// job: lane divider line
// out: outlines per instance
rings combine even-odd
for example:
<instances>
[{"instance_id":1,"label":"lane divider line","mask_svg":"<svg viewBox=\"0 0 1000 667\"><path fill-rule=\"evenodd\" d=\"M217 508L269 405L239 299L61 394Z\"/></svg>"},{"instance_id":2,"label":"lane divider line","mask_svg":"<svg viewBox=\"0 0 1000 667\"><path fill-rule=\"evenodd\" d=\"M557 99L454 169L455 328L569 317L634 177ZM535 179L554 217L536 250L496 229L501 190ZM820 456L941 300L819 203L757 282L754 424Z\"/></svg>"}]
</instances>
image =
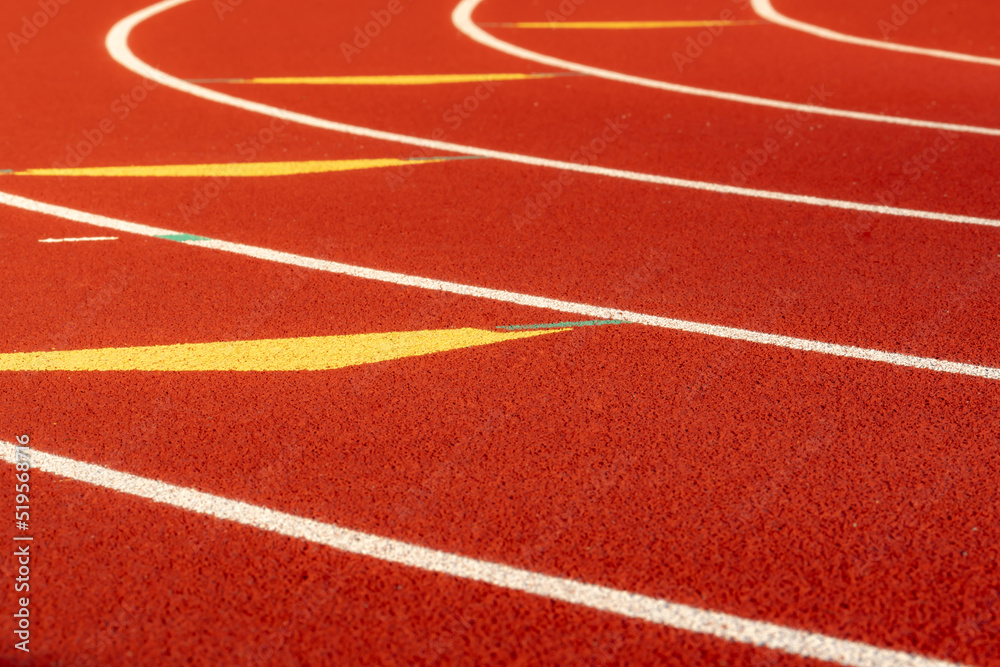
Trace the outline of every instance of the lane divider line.
<instances>
[{"instance_id":1,"label":"lane divider line","mask_svg":"<svg viewBox=\"0 0 1000 667\"><path fill-rule=\"evenodd\" d=\"M48 239L39 239L39 243L53 243L70 242L93 241L101 241L118 240L119 237L73 237L71 238L66 238L56 239L52 238Z\"/></svg>"},{"instance_id":2,"label":"lane divider line","mask_svg":"<svg viewBox=\"0 0 1000 667\"><path fill-rule=\"evenodd\" d=\"M885 50L990 66L1000 66L1000 59L986 57L939 49L914 46L859 37L838 32L791 18L777 11L773 6L771 0L751 0L751 5L754 11L765 20L780 26L805 33L828 40Z\"/></svg>"},{"instance_id":3,"label":"lane divider line","mask_svg":"<svg viewBox=\"0 0 1000 667\"><path fill-rule=\"evenodd\" d=\"M613 81L689 95L737 103L868 122L882 123L910 127L950 131L989 136L1000 136L1000 129L916 119L788 102L774 99L666 82L590 66L539 53L504 41L486 32L472 21L471 15L483 0L461 0L452 13L452 22L458 30L474 41L482 45L518 58L551 67L559 68Z\"/></svg>"},{"instance_id":4,"label":"lane divider line","mask_svg":"<svg viewBox=\"0 0 1000 667\"><path fill-rule=\"evenodd\" d=\"M729 21L725 20L683 20L679 21L607 21L573 22L566 21L538 22L478 23L482 27L492 27L530 29L594 29L617 30L678 28L705 27L724 27L742 25L761 25L767 22L758 20Z\"/></svg>"},{"instance_id":5,"label":"lane divider line","mask_svg":"<svg viewBox=\"0 0 1000 667\"><path fill-rule=\"evenodd\" d=\"M624 320L617 320L610 319L606 320L595 320L571 322L565 322L541 324L521 325L506 325L495 327L499 329L511 331L570 327L581 327L625 324L629 323Z\"/></svg>"},{"instance_id":6,"label":"lane divider line","mask_svg":"<svg viewBox=\"0 0 1000 667\"><path fill-rule=\"evenodd\" d=\"M909 355L736 328L677 319L457 283L311 258L280 251L190 235L40 202L0 191L0 203L8 206L127 233L182 242L194 246L217 250L277 263L398 285L413 287L585 316L594 320L618 320L673 330L789 349L945 373L1000 380L1000 368Z\"/></svg>"},{"instance_id":7,"label":"lane divider line","mask_svg":"<svg viewBox=\"0 0 1000 667\"><path fill-rule=\"evenodd\" d=\"M767 648L798 656L858 667L942 667L955 664L898 651L671 602L643 595L428 548L327 523L72 459L31 449L31 466L44 472L194 513L325 546L346 553L524 593L734 642ZM15 464L16 451L12 443L0 440L0 457L9 464Z\"/></svg>"},{"instance_id":8,"label":"lane divider line","mask_svg":"<svg viewBox=\"0 0 1000 667\"><path fill-rule=\"evenodd\" d=\"M132 14L115 24L106 37L106 48L113 59L130 71L164 86L208 101L299 124L373 139L423 147L431 150L486 157L519 164L717 193L884 215L1000 227L1000 220L971 216L923 211L756 189L614 169L549 159L410 136L327 120L240 98L190 83L156 69L138 58L129 48L128 39L131 32L140 23L192 0L164 0ZM455 10L455 15L470 11L481 0L463 0ZM474 26L466 16L471 28L487 38L494 39ZM808 105L792 105L796 107L811 109ZM999 136L1000 130L989 130Z\"/></svg>"}]
</instances>

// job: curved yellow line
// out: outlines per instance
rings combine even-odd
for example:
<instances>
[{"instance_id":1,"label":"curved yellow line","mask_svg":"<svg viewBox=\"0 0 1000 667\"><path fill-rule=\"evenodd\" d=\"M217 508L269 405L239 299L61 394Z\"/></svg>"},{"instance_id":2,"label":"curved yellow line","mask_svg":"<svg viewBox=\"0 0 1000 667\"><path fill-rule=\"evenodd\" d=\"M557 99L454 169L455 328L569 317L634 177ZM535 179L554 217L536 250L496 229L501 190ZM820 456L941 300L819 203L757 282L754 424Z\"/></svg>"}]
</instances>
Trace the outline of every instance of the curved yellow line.
<instances>
[{"instance_id":1,"label":"curved yellow line","mask_svg":"<svg viewBox=\"0 0 1000 667\"><path fill-rule=\"evenodd\" d=\"M498 27L538 29L652 29L721 26L748 25L762 24L766 22L757 20L737 21L713 20L689 20L687 21L613 21L591 22L519 22L494 24Z\"/></svg>"}]
</instances>

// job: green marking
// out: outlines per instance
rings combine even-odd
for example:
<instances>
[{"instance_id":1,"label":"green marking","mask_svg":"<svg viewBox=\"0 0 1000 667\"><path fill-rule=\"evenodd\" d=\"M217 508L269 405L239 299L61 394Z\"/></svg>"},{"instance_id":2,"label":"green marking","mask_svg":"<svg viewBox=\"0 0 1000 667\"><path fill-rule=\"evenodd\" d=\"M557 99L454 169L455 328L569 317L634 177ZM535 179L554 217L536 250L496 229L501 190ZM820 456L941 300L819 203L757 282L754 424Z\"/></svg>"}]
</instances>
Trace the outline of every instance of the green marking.
<instances>
[{"instance_id":1,"label":"green marking","mask_svg":"<svg viewBox=\"0 0 1000 667\"><path fill-rule=\"evenodd\" d=\"M9 169L0 169L0 174L7 173L13 173L13 170Z\"/></svg>"},{"instance_id":2,"label":"green marking","mask_svg":"<svg viewBox=\"0 0 1000 667\"><path fill-rule=\"evenodd\" d=\"M208 238L190 234L181 233L177 234L171 234L156 236L156 238L181 242L212 240Z\"/></svg>"},{"instance_id":3,"label":"green marking","mask_svg":"<svg viewBox=\"0 0 1000 667\"><path fill-rule=\"evenodd\" d=\"M412 161L444 161L457 160L480 159L490 159L483 156L431 156L429 157L415 157L403 158Z\"/></svg>"},{"instance_id":4,"label":"green marking","mask_svg":"<svg viewBox=\"0 0 1000 667\"><path fill-rule=\"evenodd\" d=\"M513 325L499 326L496 328L511 331L518 330L555 328L595 326L621 324L625 324L629 321L621 320L592 320L590 321L565 322L541 324L523 325Z\"/></svg>"}]
</instances>

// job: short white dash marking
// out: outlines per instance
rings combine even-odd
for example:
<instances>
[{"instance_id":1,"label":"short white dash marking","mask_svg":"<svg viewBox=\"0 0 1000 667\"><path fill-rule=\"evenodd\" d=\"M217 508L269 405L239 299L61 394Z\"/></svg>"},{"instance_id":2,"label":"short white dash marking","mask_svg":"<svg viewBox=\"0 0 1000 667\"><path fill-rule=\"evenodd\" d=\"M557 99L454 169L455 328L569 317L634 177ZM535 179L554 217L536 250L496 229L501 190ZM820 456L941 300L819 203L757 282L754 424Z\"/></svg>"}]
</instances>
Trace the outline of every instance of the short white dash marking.
<instances>
[{"instance_id":1,"label":"short white dash marking","mask_svg":"<svg viewBox=\"0 0 1000 667\"><path fill-rule=\"evenodd\" d=\"M118 240L118 237L75 237L73 238L66 238L56 239L52 238L48 239L40 239L39 243L55 243L68 242L91 241L101 241Z\"/></svg>"},{"instance_id":2,"label":"short white dash marking","mask_svg":"<svg viewBox=\"0 0 1000 667\"><path fill-rule=\"evenodd\" d=\"M0 192L0 204L122 232L163 239L183 240L186 245L207 248L272 262L387 283L414 287L574 314L597 320L611 319L686 332L817 353L934 371L1000 380L1000 368L915 356L704 323L675 319L666 317L458 283L311 258L270 249L195 236L89 213Z\"/></svg>"}]
</instances>

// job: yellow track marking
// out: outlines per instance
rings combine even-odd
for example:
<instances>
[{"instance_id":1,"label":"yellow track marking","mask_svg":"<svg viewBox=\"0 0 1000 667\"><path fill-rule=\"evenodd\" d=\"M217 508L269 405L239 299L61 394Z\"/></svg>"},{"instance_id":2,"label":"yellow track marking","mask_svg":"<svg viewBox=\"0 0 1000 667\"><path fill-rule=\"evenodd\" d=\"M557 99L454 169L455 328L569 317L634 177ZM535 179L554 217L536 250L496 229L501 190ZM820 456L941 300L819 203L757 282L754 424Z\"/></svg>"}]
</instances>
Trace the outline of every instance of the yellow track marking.
<instances>
[{"instance_id":1,"label":"yellow track marking","mask_svg":"<svg viewBox=\"0 0 1000 667\"><path fill-rule=\"evenodd\" d=\"M217 164L164 165L76 168L30 169L11 173L16 176L103 177L253 177L321 173L420 164L447 160L449 158L431 158L419 160L410 160L391 158L376 159L360 159L325 161L272 162Z\"/></svg>"},{"instance_id":2,"label":"yellow track marking","mask_svg":"<svg viewBox=\"0 0 1000 667\"><path fill-rule=\"evenodd\" d=\"M765 21L753 20L741 21L707 20L696 20L692 21L615 21L593 22L525 22L492 24L498 27L540 29L630 29L681 28L696 27L747 25L761 24Z\"/></svg>"},{"instance_id":3,"label":"yellow track marking","mask_svg":"<svg viewBox=\"0 0 1000 667\"><path fill-rule=\"evenodd\" d=\"M246 79L235 79L223 81L229 83L268 84L342 85L423 85L449 83L486 82L550 78L565 75L561 73L540 73L536 74L514 73L497 73L495 74L457 74L411 75L353 76L327 77L261 77Z\"/></svg>"},{"instance_id":4,"label":"yellow track marking","mask_svg":"<svg viewBox=\"0 0 1000 667\"><path fill-rule=\"evenodd\" d=\"M289 371L326 370L496 343L564 331L569 329L539 330L507 332L464 328L456 329L226 342L157 346L0 354L0 371Z\"/></svg>"}]
</instances>

